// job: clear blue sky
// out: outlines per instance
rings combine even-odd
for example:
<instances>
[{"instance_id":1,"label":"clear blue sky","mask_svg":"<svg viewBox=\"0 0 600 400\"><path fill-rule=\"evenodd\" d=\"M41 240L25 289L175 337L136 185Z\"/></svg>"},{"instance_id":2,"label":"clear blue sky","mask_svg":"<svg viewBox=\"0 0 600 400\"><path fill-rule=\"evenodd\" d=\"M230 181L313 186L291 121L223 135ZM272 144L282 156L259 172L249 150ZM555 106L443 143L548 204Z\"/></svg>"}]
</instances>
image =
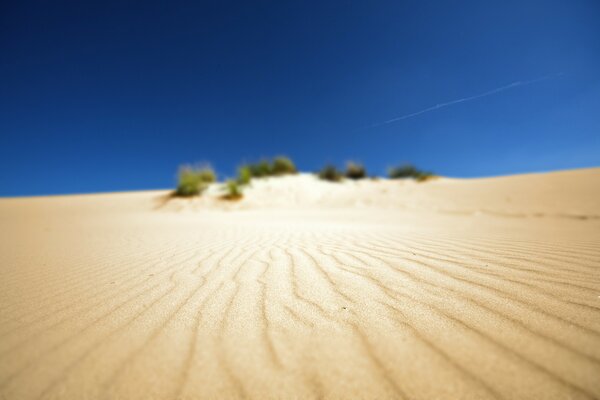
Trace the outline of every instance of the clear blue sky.
<instances>
[{"instance_id":1,"label":"clear blue sky","mask_svg":"<svg viewBox=\"0 0 600 400\"><path fill-rule=\"evenodd\" d=\"M303 170L315 170L327 162L363 161L371 173L384 174L388 166L406 161L447 176L472 177L594 166L600 166L600 2L596 0L442 1L300 1L144 1L2 2L0 15L0 196L131 190L172 187L178 164L207 160L224 176L231 175L240 161L280 154L290 155ZM442 104L548 76L531 84L518 84L483 97L453 104L387 124L383 122Z\"/></svg>"}]
</instances>

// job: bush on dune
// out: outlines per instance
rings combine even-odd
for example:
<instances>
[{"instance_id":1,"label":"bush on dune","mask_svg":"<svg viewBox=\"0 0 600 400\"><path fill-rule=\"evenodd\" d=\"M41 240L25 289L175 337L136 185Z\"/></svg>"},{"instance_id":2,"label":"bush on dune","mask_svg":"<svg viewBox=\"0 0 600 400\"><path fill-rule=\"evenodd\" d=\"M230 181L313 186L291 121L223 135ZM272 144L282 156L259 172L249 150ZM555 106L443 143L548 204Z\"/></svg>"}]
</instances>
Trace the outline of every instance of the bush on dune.
<instances>
[{"instance_id":1,"label":"bush on dune","mask_svg":"<svg viewBox=\"0 0 600 400\"><path fill-rule=\"evenodd\" d=\"M272 176L276 176L288 174L292 174L297 172L296 166L290 158L283 156L278 156L271 161L267 159L263 159L255 163L249 163L242 166L240 170L240 178L242 178L242 168L244 175L250 174L250 178L258 178ZM242 179L246 179L245 175Z\"/></svg>"},{"instance_id":2,"label":"bush on dune","mask_svg":"<svg viewBox=\"0 0 600 400\"><path fill-rule=\"evenodd\" d=\"M411 178L416 180L419 182L423 182L432 178L436 176L432 172L420 170L414 166L410 164L406 164L395 167L389 169L388 174L389 178L394 179Z\"/></svg>"},{"instance_id":3,"label":"bush on dune","mask_svg":"<svg viewBox=\"0 0 600 400\"><path fill-rule=\"evenodd\" d=\"M392 179L409 178L413 178L418 175L419 172L416 167L410 164L405 164L399 166L390 168L388 172L388 176Z\"/></svg>"},{"instance_id":4,"label":"bush on dune","mask_svg":"<svg viewBox=\"0 0 600 400\"><path fill-rule=\"evenodd\" d=\"M265 177L272 174L272 170L271 165L268 160L264 159L256 163L251 163L247 165L250 171L253 178Z\"/></svg>"},{"instance_id":5,"label":"bush on dune","mask_svg":"<svg viewBox=\"0 0 600 400\"><path fill-rule=\"evenodd\" d=\"M203 181L207 183L211 183L216 182L216 174L212 168L209 167L205 167L201 169L200 168L199 173Z\"/></svg>"},{"instance_id":6,"label":"bush on dune","mask_svg":"<svg viewBox=\"0 0 600 400\"><path fill-rule=\"evenodd\" d=\"M198 195L202 193L207 188L209 184L216 181L216 175L212 168L206 166L202 167L184 166L180 168L178 175L178 183L175 192L176 196L186 197Z\"/></svg>"},{"instance_id":7,"label":"bush on dune","mask_svg":"<svg viewBox=\"0 0 600 400\"><path fill-rule=\"evenodd\" d=\"M225 187L226 193L223 197L224 199L231 200L238 200L242 198L243 196L242 189L242 185L239 184L237 180L229 180L225 183Z\"/></svg>"},{"instance_id":8,"label":"bush on dune","mask_svg":"<svg viewBox=\"0 0 600 400\"><path fill-rule=\"evenodd\" d=\"M297 172L296 166L290 158L284 156L280 156L273 159L272 170L273 175L293 174Z\"/></svg>"},{"instance_id":9,"label":"bush on dune","mask_svg":"<svg viewBox=\"0 0 600 400\"><path fill-rule=\"evenodd\" d=\"M243 165L245 166L240 167L238 171L238 173L237 182L241 185L246 185L250 183L252 176L252 172L249 166L247 165Z\"/></svg>"},{"instance_id":10,"label":"bush on dune","mask_svg":"<svg viewBox=\"0 0 600 400\"><path fill-rule=\"evenodd\" d=\"M345 176L350 179L354 179L354 180L366 178L367 176L366 170L363 164L357 163L351 161L349 162L348 162L346 167Z\"/></svg>"},{"instance_id":11,"label":"bush on dune","mask_svg":"<svg viewBox=\"0 0 600 400\"><path fill-rule=\"evenodd\" d=\"M337 169L334 165L329 164L325 166L319 171L318 176L320 179L332 182L338 182L342 180L343 178L343 173Z\"/></svg>"}]
</instances>

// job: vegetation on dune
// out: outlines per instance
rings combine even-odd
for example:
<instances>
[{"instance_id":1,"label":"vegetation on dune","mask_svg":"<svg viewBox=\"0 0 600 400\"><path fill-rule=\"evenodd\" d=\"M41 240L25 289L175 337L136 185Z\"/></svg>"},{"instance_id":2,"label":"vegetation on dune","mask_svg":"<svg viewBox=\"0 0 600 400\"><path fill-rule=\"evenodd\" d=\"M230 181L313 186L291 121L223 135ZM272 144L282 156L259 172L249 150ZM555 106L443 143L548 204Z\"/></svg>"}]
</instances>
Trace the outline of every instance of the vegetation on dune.
<instances>
[{"instance_id":1,"label":"vegetation on dune","mask_svg":"<svg viewBox=\"0 0 600 400\"><path fill-rule=\"evenodd\" d=\"M318 176L320 179L332 182L338 182L342 180L343 178L343 173L337 169L334 165L329 164L325 166L318 172Z\"/></svg>"},{"instance_id":2,"label":"vegetation on dune","mask_svg":"<svg viewBox=\"0 0 600 400\"><path fill-rule=\"evenodd\" d=\"M255 163L244 164L239 168L237 178L226 181L224 186L226 193L223 197L231 200L240 199L243 195L243 188L254 178L292 174L297 172L296 166L290 158L283 156L278 156L271 160L263 159ZM216 181L216 175L213 169L208 165L200 166L194 166L186 165L179 168L177 187L173 194L174 196L189 197L202 194L210 184ZM317 174L320 179L332 182L339 182L346 178L353 180L367 178L367 172L365 167L362 163L348 162L345 171L340 171L335 165L329 164L325 165ZM432 172L421 170L410 164L404 164L388 169L389 178L394 179L411 178L419 182L423 182L436 177Z\"/></svg>"},{"instance_id":3,"label":"vegetation on dune","mask_svg":"<svg viewBox=\"0 0 600 400\"><path fill-rule=\"evenodd\" d=\"M388 175L390 179L413 178L418 175L419 172L417 168L410 164L405 164L400 166L389 168Z\"/></svg>"},{"instance_id":4,"label":"vegetation on dune","mask_svg":"<svg viewBox=\"0 0 600 400\"><path fill-rule=\"evenodd\" d=\"M290 158L283 156L278 156L273 160L272 167L272 171L273 175L293 174L297 172L296 166Z\"/></svg>"},{"instance_id":5,"label":"vegetation on dune","mask_svg":"<svg viewBox=\"0 0 600 400\"><path fill-rule=\"evenodd\" d=\"M271 175L272 175L272 169L271 165L269 161L264 159L256 163L251 163L247 165L250 170L251 174L253 178L265 177Z\"/></svg>"},{"instance_id":6,"label":"vegetation on dune","mask_svg":"<svg viewBox=\"0 0 600 400\"><path fill-rule=\"evenodd\" d=\"M263 159L255 163L249 163L242 166L240 170L240 179L243 168L245 174L249 174L251 178L258 178L272 176L276 176L288 174L292 174L297 172L296 166L290 158L283 156L278 156L271 161L268 159ZM246 175L242 178L246 179Z\"/></svg>"},{"instance_id":7,"label":"vegetation on dune","mask_svg":"<svg viewBox=\"0 0 600 400\"><path fill-rule=\"evenodd\" d=\"M354 180L366 178L367 177L367 173L365 168L363 164L350 161L350 162L347 163L346 167L345 176L350 179L354 179Z\"/></svg>"},{"instance_id":8,"label":"vegetation on dune","mask_svg":"<svg viewBox=\"0 0 600 400\"><path fill-rule=\"evenodd\" d=\"M237 182L242 185L246 185L250 183L252 176L252 172L249 166L248 165L244 165L238 169L238 173Z\"/></svg>"},{"instance_id":9,"label":"vegetation on dune","mask_svg":"<svg viewBox=\"0 0 600 400\"><path fill-rule=\"evenodd\" d=\"M212 168L208 166L199 167L189 166L182 166L178 173L178 182L175 194L177 196L187 197L201 194L208 186L211 183L216 181L216 175Z\"/></svg>"},{"instance_id":10,"label":"vegetation on dune","mask_svg":"<svg viewBox=\"0 0 600 400\"><path fill-rule=\"evenodd\" d=\"M389 178L394 179L410 178L415 179L420 182L428 180L436 176L432 172L426 171L421 170L410 164L406 164L395 167L389 169L388 174Z\"/></svg>"},{"instance_id":11,"label":"vegetation on dune","mask_svg":"<svg viewBox=\"0 0 600 400\"><path fill-rule=\"evenodd\" d=\"M216 174L212 168L210 167L206 167L199 169L199 173L203 181L207 183L211 183L216 182L217 179Z\"/></svg>"},{"instance_id":12,"label":"vegetation on dune","mask_svg":"<svg viewBox=\"0 0 600 400\"><path fill-rule=\"evenodd\" d=\"M283 156L278 156L271 160L267 159L263 159L255 163L244 164L238 169L238 173L236 179L228 180L225 184L225 189L228 191L224 198L231 199L238 199L242 197L243 186L248 185L253 178L273 176L279 176L287 174L292 174L297 172L296 166L290 158ZM216 181L216 175L213 169L208 166L193 166L188 165L180 167L178 174L177 189L173 192L173 196L188 197L199 195L206 190L209 184Z\"/></svg>"},{"instance_id":13,"label":"vegetation on dune","mask_svg":"<svg viewBox=\"0 0 600 400\"><path fill-rule=\"evenodd\" d=\"M229 200L238 200L242 198L243 196L242 185L237 182L239 181L235 180L228 180L225 184L225 188L226 192L223 198Z\"/></svg>"}]
</instances>

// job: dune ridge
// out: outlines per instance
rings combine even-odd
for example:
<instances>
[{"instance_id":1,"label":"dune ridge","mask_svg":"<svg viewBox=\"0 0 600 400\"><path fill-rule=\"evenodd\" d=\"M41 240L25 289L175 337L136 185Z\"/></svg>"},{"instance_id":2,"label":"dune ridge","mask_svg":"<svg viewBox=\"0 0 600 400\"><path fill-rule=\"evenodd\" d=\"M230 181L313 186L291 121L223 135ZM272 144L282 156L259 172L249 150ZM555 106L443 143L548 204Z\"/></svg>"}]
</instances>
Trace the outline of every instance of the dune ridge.
<instances>
[{"instance_id":1,"label":"dune ridge","mask_svg":"<svg viewBox=\"0 0 600 400\"><path fill-rule=\"evenodd\" d=\"M39 198L0 199L0 399L69 399L354 398L383 399L600 399L600 168L545 174L470 180L442 179L424 184L381 180L335 184L320 182L307 175L256 181L239 203L220 202L216 186L203 199L162 201L165 191Z\"/></svg>"}]
</instances>

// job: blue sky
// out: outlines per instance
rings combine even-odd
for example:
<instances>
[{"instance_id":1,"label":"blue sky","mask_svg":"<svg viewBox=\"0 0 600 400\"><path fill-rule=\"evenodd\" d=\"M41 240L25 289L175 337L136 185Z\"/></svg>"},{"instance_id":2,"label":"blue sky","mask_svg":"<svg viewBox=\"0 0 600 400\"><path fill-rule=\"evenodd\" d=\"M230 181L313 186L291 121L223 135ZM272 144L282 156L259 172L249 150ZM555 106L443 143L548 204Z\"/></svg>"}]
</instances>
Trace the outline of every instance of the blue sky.
<instances>
[{"instance_id":1,"label":"blue sky","mask_svg":"<svg viewBox=\"0 0 600 400\"><path fill-rule=\"evenodd\" d=\"M251 1L46 2L14 2L0 6L0 195L7 196L130 190L172 187L178 164L209 160L224 178L242 161L280 154L290 155L303 170L315 170L327 162L342 164L350 159L364 162L371 173L384 174L388 166L408 161L446 176L470 177L600 166L600 2L575 0L465 1L414 1L363 2ZM442 104L541 78L546 78L385 124L381 123Z\"/></svg>"}]
</instances>

